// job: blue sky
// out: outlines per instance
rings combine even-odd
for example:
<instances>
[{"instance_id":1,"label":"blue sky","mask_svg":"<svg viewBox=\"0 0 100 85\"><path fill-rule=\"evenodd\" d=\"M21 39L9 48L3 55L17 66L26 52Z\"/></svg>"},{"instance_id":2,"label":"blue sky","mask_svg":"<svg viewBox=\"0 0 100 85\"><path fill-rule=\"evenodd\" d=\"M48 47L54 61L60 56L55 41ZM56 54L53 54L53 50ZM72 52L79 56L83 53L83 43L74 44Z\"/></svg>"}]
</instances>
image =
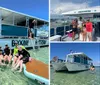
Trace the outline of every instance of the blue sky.
<instances>
[{"instance_id":1,"label":"blue sky","mask_svg":"<svg viewBox=\"0 0 100 85\"><path fill-rule=\"evenodd\" d=\"M58 14L64 12L75 10L80 9L86 8L87 6L87 8L92 7L100 6L100 0L51 0L50 7L51 5L50 12L51 10L51 14Z\"/></svg>"},{"instance_id":2,"label":"blue sky","mask_svg":"<svg viewBox=\"0 0 100 85\"><path fill-rule=\"evenodd\" d=\"M97 65L99 64L100 66L100 43L53 43L50 45L51 49L50 52L51 50L50 55L51 53L50 57L51 55L50 59L51 59L55 56L57 56L62 59L65 59L65 57L69 52L70 54L70 50L74 50L72 51L76 52L74 51L79 52L83 52L88 56L93 59L94 64Z\"/></svg>"},{"instance_id":3,"label":"blue sky","mask_svg":"<svg viewBox=\"0 0 100 85\"><path fill-rule=\"evenodd\" d=\"M48 20L48 17L49 13L48 15L49 8L48 10L49 6L48 3L49 5L49 0L0 0L0 6L10 9L20 12L34 16L47 20Z\"/></svg>"}]
</instances>

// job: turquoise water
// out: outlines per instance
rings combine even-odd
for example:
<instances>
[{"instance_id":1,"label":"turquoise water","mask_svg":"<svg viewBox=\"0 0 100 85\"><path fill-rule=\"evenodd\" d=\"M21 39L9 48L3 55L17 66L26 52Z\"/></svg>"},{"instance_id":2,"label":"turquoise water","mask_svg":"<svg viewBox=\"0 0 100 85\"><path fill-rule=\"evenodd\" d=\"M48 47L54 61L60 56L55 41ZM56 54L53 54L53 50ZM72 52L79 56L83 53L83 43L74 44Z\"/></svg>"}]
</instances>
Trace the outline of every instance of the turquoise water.
<instances>
[{"instance_id":1,"label":"turquoise water","mask_svg":"<svg viewBox=\"0 0 100 85\"><path fill-rule=\"evenodd\" d=\"M100 85L100 67L96 67L96 68L94 72L89 71L91 70L79 72L74 73L76 72L72 73L69 73L65 71L61 72L54 72L54 70L55 69L51 68L51 75L50 73L51 77L51 81L50 85Z\"/></svg>"},{"instance_id":2,"label":"turquoise water","mask_svg":"<svg viewBox=\"0 0 100 85\"><path fill-rule=\"evenodd\" d=\"M23 72L21 73L15 72L17 71L13 72L11 70L11 66L6 67L8 66L3 67L5 66L0 66L0 85L40 85L37 81L33 80L30 79L25 76ZM41 48L38 50L36 50L32 51L34 50L29 50L30 53L32 57L37 59L47 64L48 64L49 60L49 54L48 47L44 47L46 48Z\"/></svg>"}]
</instances>

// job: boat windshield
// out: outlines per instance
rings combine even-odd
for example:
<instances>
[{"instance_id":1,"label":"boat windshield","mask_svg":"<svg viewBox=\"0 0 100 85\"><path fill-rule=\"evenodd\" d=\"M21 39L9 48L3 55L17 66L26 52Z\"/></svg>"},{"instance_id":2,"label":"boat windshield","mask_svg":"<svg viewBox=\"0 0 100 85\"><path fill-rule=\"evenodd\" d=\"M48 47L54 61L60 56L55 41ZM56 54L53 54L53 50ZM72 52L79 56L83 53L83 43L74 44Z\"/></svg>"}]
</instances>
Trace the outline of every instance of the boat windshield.
<instances>
[{"instance_id":1,"label":"boat windshield","mask_svg":"<svg viewBox=\"0 0 100 85\"><path fill-rule=\"evenodd\" d=\"M73 56L74 55L68 55L67 60L65 61L69 62L73 62L74 61Z\"/></svg>"}]
</instances>

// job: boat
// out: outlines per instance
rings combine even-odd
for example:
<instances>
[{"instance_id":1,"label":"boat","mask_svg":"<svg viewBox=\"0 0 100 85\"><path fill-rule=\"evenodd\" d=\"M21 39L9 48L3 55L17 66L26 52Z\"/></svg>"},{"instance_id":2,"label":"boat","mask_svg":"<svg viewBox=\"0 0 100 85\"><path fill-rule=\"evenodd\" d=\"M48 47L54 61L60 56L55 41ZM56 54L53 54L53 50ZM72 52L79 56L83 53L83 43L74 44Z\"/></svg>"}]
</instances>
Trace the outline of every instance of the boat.
<instances>
[{"instance_id":1,"label":"boat","mask_svg":"<svg viewBox=\"0 0 100 85\"><path fill-rule=\"evenodd\" d=\"M79 53L71 53L66 56L66 61L65 65L69 72L70 71L77 71L88 70L90 67L92 60L92 59L88 57L88 56L81 52L77 52Z\"/></svg>"},{"instance_id":2,"label":"boat","mask_svg":"<svg viewBox=\"0 0 100 85\"><path fill-rule=\"evenodd\" d=\"M24 65L24 74L29 78L34 79L32 80L37 80L42 83L46 85L49 85L49 69L48 65L38 60L34 59L33 60L29 62Z\"/></svg>"},{"instance_id":3,"label":"boat","mask_svg":"<svg viewBox=\"0 0 100 85\"><path fill-rule=\"evenodd\" d=\"M72 27L70 25L72 20L75 19L79 19L79 17L82 17L83 20L91 19L90 20L93 24L94 28L93 26L94 29L92 30L94 31L92 35L93 39L93 41L99 41L100 39L100 7L93 7L89 8L82 9L76 10L74 10L62 13L63 14L61 14L64 20L65 17L69 17L69 18L62 21L68 20L69 23L62 23L62 24L59 22L60 23L53 22L54 26L51 26L50 31L50 40L53 41L72 41L72 40L68 35L69 31L71 30L72 32ZM78 36L74 37L77 39ZM58 23L59 24L61 25L59 27ZM79 39L82 40L82 39L83 38ZM88 42L88 39L87 40Z\"/></svg>"},{"instance_id":4,"label":"boat","mask_svg":"<svg viewBox=\"0 0 100 85\"><path fill-rule=\"evenodd\" d=\"M57 59L57 61L55 56L51 62L51 65L55 71L62 71L67 70L65 64L65 60L61 59Z\"/></svg>"},{"instance_id":5,"label":"boat","mask_svg":"<svg viewBox=\"0 0 100 85\"><path fill-rule=\"evenodd\" d=\"M5 44L9 44L7 45L12 49L13 49L15 45L14 43L16 42L19 44L17 45L22 45L26 47L27 48L32 48L34 47L35 49L35 45L37 45L36 41L37 42L38 40L39 46L45 46L49 45L49 35L48 37L49 31L47 30L48 28L48 21L45 20L37 17L26 14L19 12L9 9L2 7L0 7L0 47L1 45L3 49L5 46ZM35 21L34 24L33 29L31 30L34 35L34 39L29 39L28 36L28 31L29 27L33 20Z\"/></svg>"}]
</instances>

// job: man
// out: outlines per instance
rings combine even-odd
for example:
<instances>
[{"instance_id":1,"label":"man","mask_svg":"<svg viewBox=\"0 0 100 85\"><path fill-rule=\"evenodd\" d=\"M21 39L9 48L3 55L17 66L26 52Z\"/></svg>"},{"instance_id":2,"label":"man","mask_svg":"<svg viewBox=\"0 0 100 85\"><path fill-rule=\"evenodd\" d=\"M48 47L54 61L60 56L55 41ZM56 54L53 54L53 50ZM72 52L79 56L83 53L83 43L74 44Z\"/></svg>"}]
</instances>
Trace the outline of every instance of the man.
<instances>
[{"instance_id":1,"label":"man","mask_svg":"<svg viewBox=\"0 0 100 85\"><path fill-rule=\"evenodd\" d=\"M87 34L89 41L92 41L92 33L93 27L92 26L92 22L90 22L89 18L86 23L86 28Z\"/></svg>"},{"instance_id":2,"label":"man","mask_svg":"<svg viewBox=\"0 0 100 85\"><path fill-rule=\"evenodd\" d=\"M18 46L18 57L15 67L12 69L17 70L18 67L20 67L20 68L18 72L22 72L22 68L23 64L24 62L24 64L30 61L31 61L30 55L28 51L22 48L22 46Z\"/></svg>"},{"instance_id":3,"label":"man","mask_svg":"<svg viewBox=\"0 0 100 85\"><path fill-rule=\"evenodd\" d=\"M4 59L5 63L7 60L9 65L10 63L12 58L11 53L11 51L7 44L6 43L4 50Z\"/></svg>"}]
</instances>

